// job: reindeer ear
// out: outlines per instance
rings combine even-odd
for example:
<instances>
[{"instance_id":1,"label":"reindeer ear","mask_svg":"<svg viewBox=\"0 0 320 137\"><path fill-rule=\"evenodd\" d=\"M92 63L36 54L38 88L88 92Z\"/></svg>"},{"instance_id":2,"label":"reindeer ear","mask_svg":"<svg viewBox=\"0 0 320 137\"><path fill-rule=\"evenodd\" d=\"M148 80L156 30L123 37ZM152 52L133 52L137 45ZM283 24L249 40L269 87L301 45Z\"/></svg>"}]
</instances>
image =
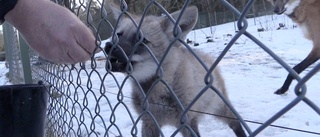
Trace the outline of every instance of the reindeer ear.
<instances>
[{"instance_id":1,"label":"reindeer ear","mask_svg":"<svg viewBox=\"0 0 320 137\"><path fill-rule=\"evenodd\" d=\"M190 6L192 7L188 7L184 12L181 12L181 10L174 12L170 14L173 18L174 20L175 18L176 22L180 15L181 17L181 18L178 24L180 27L182 31L182 39L185 39L186 35L192 30L196 23L198 18L198 11L197 7L193 6ZM169 19L167 18L163 20L162 25L166 31L168 33L173 32L174 23Z\"/></svg>"},{"instance_id":2,"label":"reindeer ear","mask_svg":"<svg viewBox=\"0 0 320 137\"><path fill-rule=\"evenodd\" d=\"M110 5L109 3L109 6L115 19L118 19L120 16L122 12L121 10L116 7L120 7L115 4L111 3Z\"/></svg>"}]
</instances>

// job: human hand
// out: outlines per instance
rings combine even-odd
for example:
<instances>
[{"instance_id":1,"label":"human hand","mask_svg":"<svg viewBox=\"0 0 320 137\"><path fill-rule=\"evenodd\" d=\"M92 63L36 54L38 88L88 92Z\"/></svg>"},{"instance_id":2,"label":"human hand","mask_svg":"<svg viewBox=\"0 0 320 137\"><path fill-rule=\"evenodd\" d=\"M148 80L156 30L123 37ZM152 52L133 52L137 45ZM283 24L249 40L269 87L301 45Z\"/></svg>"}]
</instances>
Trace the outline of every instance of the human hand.
<instances>
[{"instance_id":1,"label":"human hand","mask_svg":"<svg viewBox=\"0 0 320 137\"><path fill-rule=\"evenodd\" d=\"M93 53L96 47L95 38L89 28L88 28L71 12L67 9L47 0L19 0L15 8L6 14L5 19L8 22L18 29L21 34L25 39L29 46L39 53L44 59L57 63L74 63L81 62L85 61L89 59Z\"/></svg>"}]
</instances>

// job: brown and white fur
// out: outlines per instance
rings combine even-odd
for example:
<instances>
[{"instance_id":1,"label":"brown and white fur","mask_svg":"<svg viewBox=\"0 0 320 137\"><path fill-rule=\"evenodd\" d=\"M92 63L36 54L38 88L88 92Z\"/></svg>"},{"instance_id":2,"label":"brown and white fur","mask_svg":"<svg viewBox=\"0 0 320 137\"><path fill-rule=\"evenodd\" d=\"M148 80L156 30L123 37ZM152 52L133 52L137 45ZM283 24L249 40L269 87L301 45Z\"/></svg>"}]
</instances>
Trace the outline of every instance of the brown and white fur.
<instances>
[{"instance_id":1,"label":"brown and white fur","mask_svg":"<svg viewBox=\"0 0 320 137\"><path fill-rule=\"evenodd\" d=\"M300 73L320 58L320 0L267 0L270 1L274 6L274 12L278 14L285 14L289 17L295 22L297 23L304 33L305 37L313 42L313 47L311 51L307 57L301 62L292 68L298 73ZM281 88L276 91L275 94L284 94L288 89L291 83L292 83L293 77L289 74Z\"/></svg>"},{"instance_id":2,"label":"brown and white fur","mask_svg":"<svg viewBox=\"0 0 320 137\"><path fill-rule=\"evenodd\" d=\"M132 93L134 108L141 116L142 128L142 137L156 137L160 136L160 130L156 124L157 122L160 128L166 125L171 125L178 128L182 126L183 128L179 130L184 137L195 136L200 136L198 125L200 119L202 115L198 113L188 111L186 114L187 119L182 117L184 110L189 106L191 102L202 90L207 90L196 102L191 108L192 110L206 112L224 116L230 118L220 118L222 121L230 126L238 137L244 137L246 135L239 121L234 119L234 115L218 95L210 88L206 89L205 76L207 72L201 64L195 57L181 42L185 40L187 34L193 29L198 17L198 11L196 7L189 7L184 12L178 11L170 14L176 21L181 13L182 15L179 25L181 29L180 40L175 39L173 32L174 24L167 16L144 16L139 32L133 22L140 23L142 18L141 16L130 14L121 14L121 11L113 6L111 6L116 19L120 22L115 28L113 40L119 39L117 42L106 42L105 52L109 55L112 68L111 70L125 73L132 78ZM213 82L209 87L215 86L228 101L228 97L223 78L219 72L218 67L211 73ZM194 51L205 63L209 67L215 60L209 55L199 51ZM163 60L159 70L157 64ZM187 125L183 126L182 121ZM131 19L126 15L130 15ZM139 35L140 31L143 35ZM170 51L168 49L171 44ZM164 53L168 50L168 54Z\"/></svg>"}]
</instances>

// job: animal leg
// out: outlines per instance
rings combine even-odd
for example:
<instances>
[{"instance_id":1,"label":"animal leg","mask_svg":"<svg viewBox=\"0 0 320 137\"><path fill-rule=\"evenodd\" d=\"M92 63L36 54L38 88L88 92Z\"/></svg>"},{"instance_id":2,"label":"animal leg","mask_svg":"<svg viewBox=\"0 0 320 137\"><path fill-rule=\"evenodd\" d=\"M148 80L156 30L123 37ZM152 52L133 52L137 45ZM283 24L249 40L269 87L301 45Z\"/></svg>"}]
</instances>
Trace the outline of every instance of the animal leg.
<instances>
[{"instance_id":1,"label":"animal leg","mask_svg":"<svg viewBox=\"0 0 320 137\"><path fill-rule=\"evenodd\" d=\"M230 122L229 125L232 130L233 130L237 137L246 137L246 135L243 129L242 128L242 127L239 121L235 120L232 121L234 122Z\"/></svg>"},{"instance_id":2,"label":"animal leg","mask_svg":"<svg viewBox=\"0 0 320 137\"><path fill-rule=\"evenodd\" d=\"M246 137L245 131L243 129L239 121L237 120L236 120L235 116L227 105L226 105L222 107L221 108L218 112L217 110L217 113L218 115L225 116L225 118L221 117L220 119L227 124L228 124L228 125L234 132L237 137Z\"/></svg>"},{"instance_id":3,"label":"animal leg","mask_svg":"<svg viewBox=\"0 0 320 137\"><path fill-rule=\"evenodd\" d=\"M312 64L318 60L319 60L320 56L318 56L315 52L317 51L313 50L312 50L310 54L301 62L292 68L299 74L308 67ZM281 88L276 91L275 94L283 94L288 90L290 85L292 82L294 78L289 74L288 74L286 79L284 83Z\"/></svg>"},{"instance_id":4,"label":"animal leg","mask_svg":"<svg viewBox=\"0 0 320 137\"><path fill-rule=\"evenodd\" d=\"M198 119L196 118L192 118L194 119L191 119L190 125L193 131L194 133L195 131L196 137L200 137L198 126ZM190 131L189 130L185 128L185 129L182 130L182 133L183 137L188 137L192 136Z\"/></svg>"},{"instance_id":5,"label":"animal leg","mask_svg":"<svg viewBox=\"0 0 320 137\"><path fill-rule=\"evenodd\" d=\"M154 123L150 122L143 122L142 129L142 137L159 137L160 135L159 129L156 127Z\"/></svg>"}]
</instances>

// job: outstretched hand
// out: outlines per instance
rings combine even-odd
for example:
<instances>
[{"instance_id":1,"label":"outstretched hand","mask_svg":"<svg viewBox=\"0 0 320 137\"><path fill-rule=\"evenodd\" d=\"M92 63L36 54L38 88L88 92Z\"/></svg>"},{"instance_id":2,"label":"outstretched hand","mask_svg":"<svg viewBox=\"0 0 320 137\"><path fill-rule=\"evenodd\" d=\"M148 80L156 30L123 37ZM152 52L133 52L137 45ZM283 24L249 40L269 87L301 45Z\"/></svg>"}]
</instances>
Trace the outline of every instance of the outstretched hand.
<instances>
[{"instance_id":1,"label":"outstretched hand","mask_svg":"<svg viewBox=\"0 0 320 137\"><path fill-rule=\"evenodd\" d=\"M6 14L5 20L17 28L31 48L38 52L42 57L50 61L58 63L74 63L81 62L85 61L89 59L93 53L96 47L95 38L89 28L88 28L71 12L67 9L56 4L48 0L19 0L15 8Z\"/></svg>"}]
</instances>

